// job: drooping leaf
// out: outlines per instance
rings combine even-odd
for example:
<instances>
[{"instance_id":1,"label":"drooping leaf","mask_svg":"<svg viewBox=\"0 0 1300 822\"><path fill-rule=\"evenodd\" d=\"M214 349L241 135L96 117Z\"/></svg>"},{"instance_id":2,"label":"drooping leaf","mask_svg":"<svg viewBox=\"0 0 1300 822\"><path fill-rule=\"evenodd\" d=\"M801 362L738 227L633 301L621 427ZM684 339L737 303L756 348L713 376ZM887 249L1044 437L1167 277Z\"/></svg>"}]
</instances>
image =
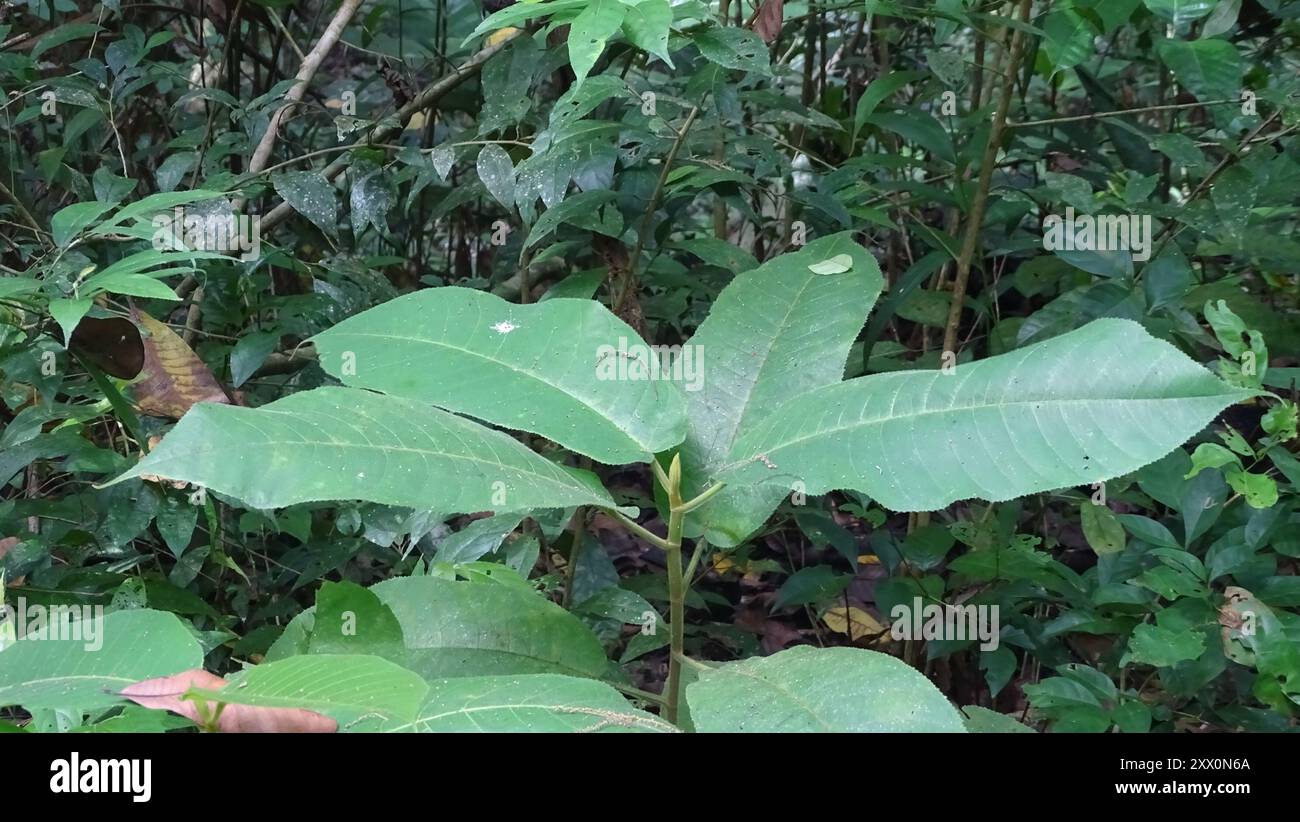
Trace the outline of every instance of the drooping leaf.
<instances>
[{"instance_id":1,"label":"drooping leaf","mask_svg":"<svg viewBox=\"0 0 1300 822\"><path fill-rule=\"evenodd\" d=\"M671 68L673 64L668 49L668 40L673 16L673 12L667 0L640 0L640 2L626 4L626 15L622 24L623 31L628 40L644 51L661 59Z\"/></svg>"},{"instance_id":2,"label":"drooping leaf","mask_svg":"<svg viewBox=\"0 0 1300 822\"><path fill-rule=\"evenodd\" d=\"M964 733L962 716L925 677L909 665L887 654L846 647L816 649L802 645L767 657L758 657L723 665L702 674L685 689L694 727L701 732L939 732Z\"/></svg>"},{"instance_id":3,"label":"drooping leaf","mask_svg":"<svg viewBox=\"0 0 1300 822\"><path fill-rule=\"evenodd\" d=\"M618 0L590 0L572 21L567 41L571 67L575 75L575 85L581 85L594 64L604 50L607 40L618 31L623 22L627 7Z\"/></svg>"},{"instance_id":4,"label":"drooping leaf","mask_svg":"<svg viewBox=\"0 0 1300 822\"><path fill-rule=\"evenodd\" d=\"M1250 392L1232 388L1167 343L1154 339L1138 325L1124 320L1100 320L1046 342L945 372L902 372L855 379L808 393L787 403L740 437L730 455L734 465L723 476L736 483L774 483L786 488L800 480L810 495L843 488L865 492L886 508L903 511L938 510L960 499L977 498L1000 501L1028 494L1114 478L1156 460L1200 430L1222 409L1249 396Z\"/></svg>"},{"instance_id":5,"label":"drooping leaf","mask_svg":"<svg viewBox=\"0 0 1300 822\"><path fill-rule=\"evenodd\" d=\"M337 211L337 196L333 186L315 171L292 171L272 175L272 182L277 194L296 211L306 217L324 232L331 235L335 234Z\"/></svg>"},{"instance_id":6,"label":"drooping leaf","mask_svg":"<svg viewBox=\"0 0 1300 822\"><path fill-rule=\"evenodd\" d=\"M684 404L677 386L665 380L603 379L601 375L618 377L619 351L631 351L643 359L651 355L634 331L600 304L590 300L556 299L529 305L511 304L487 292L448 287L418 291L350 318L314 338L322 367L348 384L434 404L499 425L537 433L603 463L648 462L652 453L680 443L685 425Z\"/></svg>"},{"instance_id":7,"label":"drooping leaf","mask_svg":"<svg viewBox=\"0 0 1300 822\"><path fill-rule=\"evenodd\" d=\"M477 520L456 533L445 538L438 546L436 557L439 562L457 563L474 561L497 549L505 538L509 534L521 523L522 517L516 514Z\"/></svg>"},{"instance_id":8,"label":"drooping leaf","mask_svg":"<svg viewBox=\"0 0 1300 822\"><path fill-rule=\"evenodd\" d=\"M506 151L497 144L490 144L483 147L477 158L477 173L484 186L493 197L508 209L513 208L515 197L515 173L512 161Z\"/></svg>"},{"instance_id":9,"label":"drooping leaf","mask_svg":"<svg viewBox=\"0 0 1300 822\"><path fill-rule=\"evenodd\" d=\"M74 335L79 324L94 304L91 298L78 299L57 299L51 300L48 307L51 316L59 325L65 341L70 340Z\"/></svg>"},{"instance_id":10,"label":"drooping leaf","mask_svg":"<svg viewBox=\"0 0 1300 822\"><path fill-rule=\"evenodd\" d=\"M194 406L148 456L113 482L144 475L189 482L238 498L256 508L272 509L309 501L358 499L425 510L468 512L487 510L510 511L577 505L613 506L613 502L591 475L569 470L539 456L505 434L421 403L350 388L322 388L295 394L256 409L206 403Z\"/></svg>"}]
</instances>

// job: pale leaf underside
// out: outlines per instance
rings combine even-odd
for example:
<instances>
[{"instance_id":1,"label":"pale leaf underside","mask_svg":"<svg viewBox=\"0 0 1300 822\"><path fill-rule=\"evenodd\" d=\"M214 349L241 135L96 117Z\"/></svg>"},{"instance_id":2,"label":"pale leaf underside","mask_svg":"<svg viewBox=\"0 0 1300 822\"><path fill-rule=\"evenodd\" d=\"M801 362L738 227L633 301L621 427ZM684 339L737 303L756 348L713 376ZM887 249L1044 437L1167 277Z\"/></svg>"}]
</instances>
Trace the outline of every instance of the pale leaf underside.
<instances>
[{"instance_id":1,"label":"pale leaf underside","mask_svg":"<svg viewBox=\"0 0 1300 822\"><path fill-rule=\"evenodd\" d=\"M733 483L772 483L787 489L797 482L811 495L844 488L864 492L887 508L900 511L937 510L967 498L1001 501L1032 493L1097 482L1123 475L1154 461L1202 429L1224 408L1251 395L1229 386L1171 346L1150 336L1140 325L1124 320L1101 320L1045 342L953 370L893 373L855 379L824 388L791 401L740 438L725 477Z\"/></svg>"}]
</instances>

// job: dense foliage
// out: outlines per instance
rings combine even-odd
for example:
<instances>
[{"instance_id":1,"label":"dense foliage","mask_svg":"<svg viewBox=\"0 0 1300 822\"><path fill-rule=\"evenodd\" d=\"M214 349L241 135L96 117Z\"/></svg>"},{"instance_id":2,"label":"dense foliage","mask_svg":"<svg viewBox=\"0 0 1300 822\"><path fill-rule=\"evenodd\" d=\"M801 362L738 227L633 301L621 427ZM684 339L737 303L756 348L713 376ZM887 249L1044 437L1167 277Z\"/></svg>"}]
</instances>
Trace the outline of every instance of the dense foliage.
<instances>
[{"instance_id":1,"label":"dense foliage","mask_svg":"<svg viewBox=\"0 0 1300 822\"><path fill-rule=\"evenodd\" d=\"M1196 731L1293 729L1300 702L1300 478L1296 404L1300 362L1300 98L1299 5L1278 0L947 0L920 6L881 1L491 0L85 4L64 1L0 9L0 75L6 136L0 154L0 726L13 730L585 731L602 730Z\"/></svg>"}]
</instances>

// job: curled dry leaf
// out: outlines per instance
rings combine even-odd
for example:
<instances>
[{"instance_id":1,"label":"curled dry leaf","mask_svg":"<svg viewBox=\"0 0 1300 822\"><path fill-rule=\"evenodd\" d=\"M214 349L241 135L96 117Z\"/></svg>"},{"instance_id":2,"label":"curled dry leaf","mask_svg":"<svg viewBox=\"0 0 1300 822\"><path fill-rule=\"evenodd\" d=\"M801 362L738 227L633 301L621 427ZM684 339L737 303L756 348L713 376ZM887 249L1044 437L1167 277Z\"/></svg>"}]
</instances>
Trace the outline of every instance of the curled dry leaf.
<instances>
[{"instance_id":1,"label":"curled dry leaf","mask_svg":"<svg viewBox=\"0 0 1300 822\"><path fill-rule=\"evenodd\" d=\"M80 321L71 336L68 347L76 354L86 359L106 373L121 379L132 380L139 374L144 364L144 347L141 333L133 322L123 317L87 317Z\"/></svg>"},{"instance_id":2,"label":"curled dry leaf","mask_svg":"<svg viewBox=\"0 0 1300 822\"><path fill-rule=\"evenodd\" d=\"M144 362L139 379L130 386L130 393L140 412L148 415L179 418L197 402L229 403L229 399L209 368L204 364L183 339L164 324L137 308L132 307L132 318L143 333Z\"/></svg>"},{"instance_id":3,"label":"curled dry leaf","mask_svg":"<svg viewBox=\"0 0 1300 822\"><path fill-rule=\"evenodd\" d=\"M237 704L226 704L217 721L217 731L224 733L334 733L338 727L336 720L305 709L253 706ZM141 681L129 686L121 691L121 695L146 708L170 711L184 716L198 724L200 720L195 702L182 698L189 689L219 690L228 684L224 679L201 669L192 669L178 674Z\"/></svg>"},{"instance_id":4,"label":"curled dry leaf","mask_svg":"<svg viewBox=\"0 0 1300 822\"><path fill-rule=\"evenodd\" d=\"M754 33L766 43L772 43L780 34L783 23L783 0L764 0L751 19L751 27Z\"/></svg>"}]
</instances>

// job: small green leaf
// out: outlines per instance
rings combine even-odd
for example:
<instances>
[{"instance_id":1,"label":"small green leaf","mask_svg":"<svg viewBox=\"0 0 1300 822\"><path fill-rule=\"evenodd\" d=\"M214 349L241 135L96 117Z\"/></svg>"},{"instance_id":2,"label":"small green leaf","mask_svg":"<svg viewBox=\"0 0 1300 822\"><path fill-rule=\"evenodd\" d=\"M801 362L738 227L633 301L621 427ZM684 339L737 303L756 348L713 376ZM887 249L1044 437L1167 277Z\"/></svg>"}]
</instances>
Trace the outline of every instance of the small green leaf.
<instances>
[{"instance_id":1,"label":"small green leaf","mask_svg":"<svg viewBox=\"0 0 1300 822\"><path fill-rule=\"evenodd\" d=\"M505 150L496 144L488 144L480 151L477 161L477 172L486 189L495 199L509 210L514 207L515 195L515 173L513 163Z\"/></svg>"},{"instance_id":2,"label":"small green leaf","mask_svg":"<svg viewBox=\"0 0 1300 822\"><path fill-rule=\"evenodd\" d=\"M579 13L572 23L567 40L571 67L576 77L575 84L580 86L605 48L607 40L618 31L623 22L627 7L617 0L591 0Z\"/></svg>"},{"instance_id":3,"label":"small green leaf","mask_svg":"<svg viewBox=\"0 0 1300 822\"><path fill-rule=\"evenodd\" d=\"M1128 650L1119 664L1126 665L1133 663L1144 664L1160 667L1168 667L1183 661L1197 659L1205 649L1204 632L1198 629L1175 630L1146 623L1137 626L1129 640Z\"/></svg>"},{"instance_id":4,"label":"small green leaf","mask_svg":"<svg viewBox=\"0 0 1300 822\"><path fill-rule=\"evenodd\" d=\"M825 260L809 265L808 268L812 273L820 275L828 275L844 273L852 269L854 264L854 260L850 255L844 254L840 254Z\"/></svg>"},{"instance_id":5,"label":"small green leaf","mask_svg":"<svg viewBox=\"0 0 1300 822\"><path fill-rule=\"evenodd\" d=\"M1113 512L1105 506L1087 502L1082 506L1081 513L1082 530L1088 543L1098 555L1117 553L1124 550L1126 542L1124 529Z\"/></svg>"},{"instance_id":6,"label":"small green leaf","mask_svg":"<svg viewBox=\"0 0 1300 822\"><path fill-rule=\"evenodd\" d=\"M55 299L50 301L49 310L52 317L59 325L63 332L64 344L67 347L77 326L89 311L93 304L93 299L88 297L77 299Z\"/></svg>"},{"instance_id":7,"label":"small green leaf","mask_svg":"<svg viewBox=\"0 0 1300 822\"><path fill-rule=\"evenodd\" d=\"M109 210L118 204L114 202L86 202L71 205L62 209L51 218L51 233L55 244L65 249L79 233Z\"/></svg>"}]
</instances>

